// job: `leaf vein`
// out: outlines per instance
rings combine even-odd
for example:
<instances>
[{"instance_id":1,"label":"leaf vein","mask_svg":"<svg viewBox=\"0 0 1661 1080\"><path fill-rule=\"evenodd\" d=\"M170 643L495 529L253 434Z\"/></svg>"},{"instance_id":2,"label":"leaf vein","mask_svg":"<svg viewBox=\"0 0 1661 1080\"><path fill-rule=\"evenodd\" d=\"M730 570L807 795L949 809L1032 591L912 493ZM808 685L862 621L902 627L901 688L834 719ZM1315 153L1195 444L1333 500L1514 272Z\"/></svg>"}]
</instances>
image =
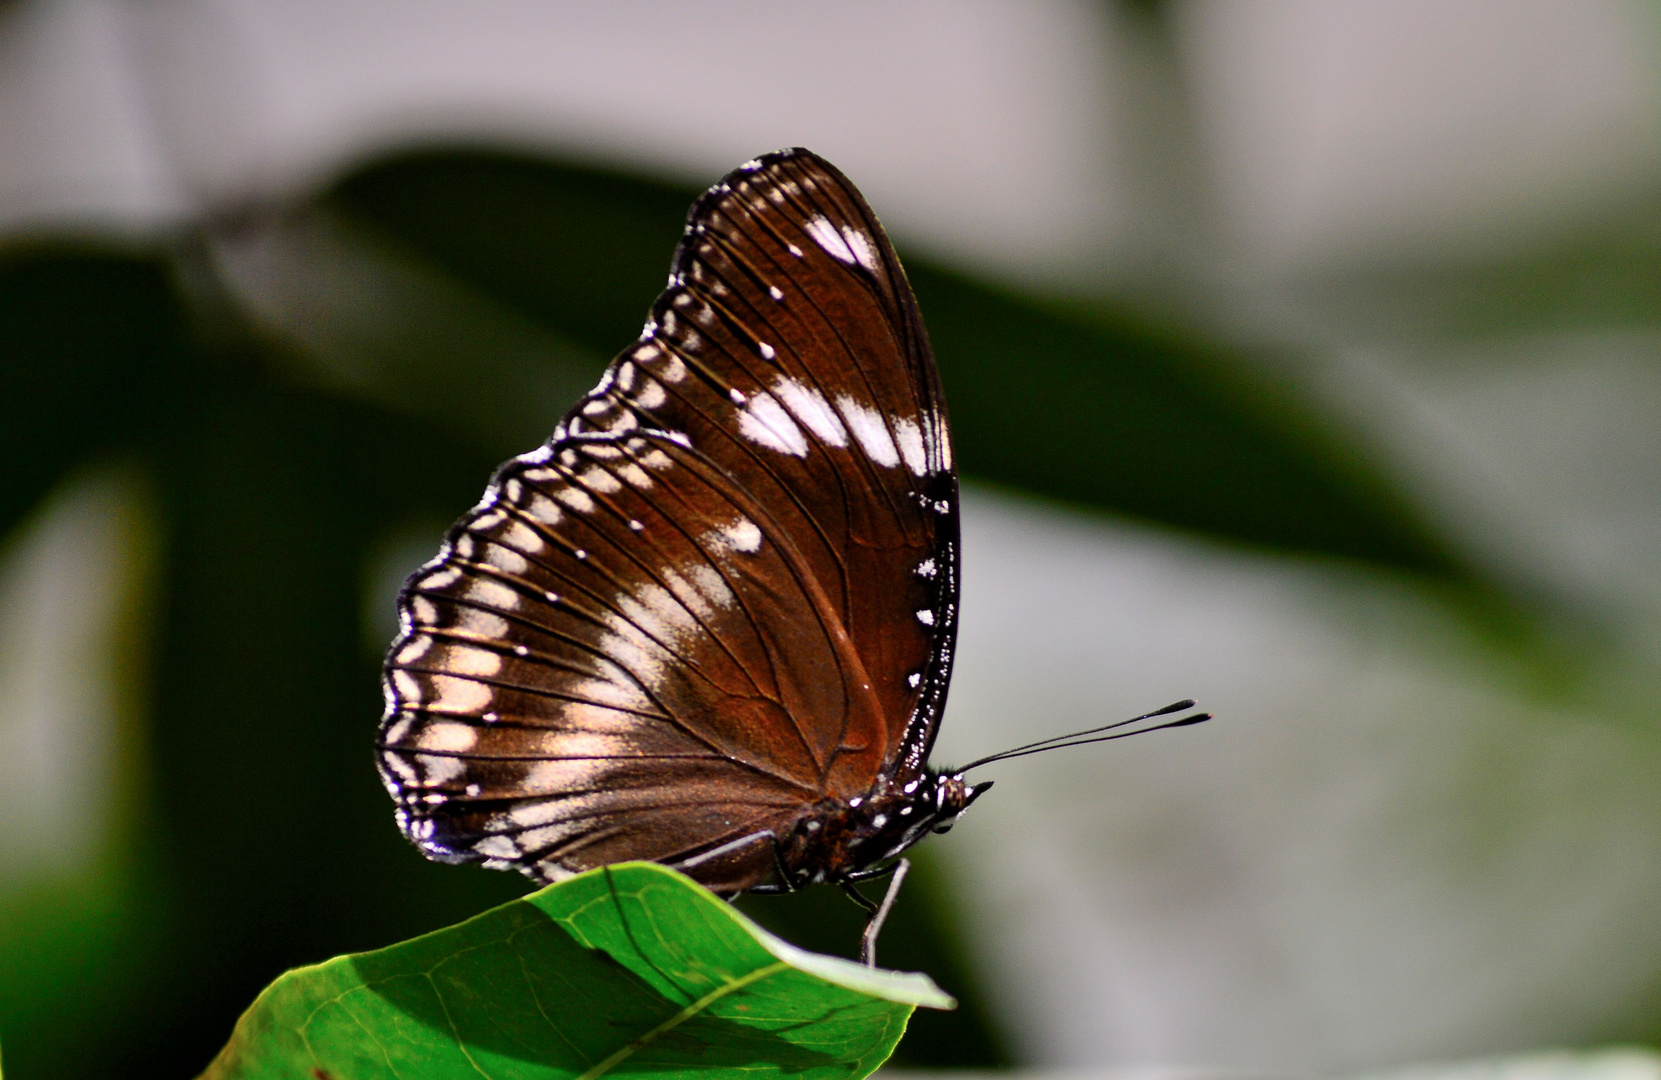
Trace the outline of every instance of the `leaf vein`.
<instances>
[{"instance_id":1,"label":"leaf vein","mask_svg":"<svg viewBox=\"0 0 1661 1080\"><path fill-rule=\"evenodd\" d=\"M577 1080L596 1080L656 1038L705 1011L719 999L783 970L788 970L790 966L782 961L777 961L720 986L683 1008L675 1015L628 1043L582 1074Z\"/></svg>"}]
</instances>

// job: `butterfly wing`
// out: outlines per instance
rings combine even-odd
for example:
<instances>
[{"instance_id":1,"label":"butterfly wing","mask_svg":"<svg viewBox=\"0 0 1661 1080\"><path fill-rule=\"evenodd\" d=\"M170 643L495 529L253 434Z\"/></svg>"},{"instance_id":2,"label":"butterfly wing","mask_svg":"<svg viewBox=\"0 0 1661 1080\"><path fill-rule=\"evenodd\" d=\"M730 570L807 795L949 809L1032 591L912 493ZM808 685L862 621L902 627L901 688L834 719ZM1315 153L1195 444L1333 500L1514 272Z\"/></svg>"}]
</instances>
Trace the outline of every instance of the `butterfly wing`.
<instances>
[{"instance_id":1,"label":"butterfly wing","mask_svg":"<svg viewBox=\"0 0 1661 1080\"><path fill-rule=\"evenodd\" d=\"M545 880L628 857L663 860L718 888L749 888L773 872L772 842L818 799L862 794L882 776L921 769L944 701L956 623L957 497L939 384L917 309L889 243L857 191L826 162L797 149L750 162L700 198L641 341L619 356L543 447L502 467L479 505L452 529L441 555L411 579L400 599L403 630L387 661L381 768L406 832L433 858L517 867Z\"/></svg>"}]
</instances>

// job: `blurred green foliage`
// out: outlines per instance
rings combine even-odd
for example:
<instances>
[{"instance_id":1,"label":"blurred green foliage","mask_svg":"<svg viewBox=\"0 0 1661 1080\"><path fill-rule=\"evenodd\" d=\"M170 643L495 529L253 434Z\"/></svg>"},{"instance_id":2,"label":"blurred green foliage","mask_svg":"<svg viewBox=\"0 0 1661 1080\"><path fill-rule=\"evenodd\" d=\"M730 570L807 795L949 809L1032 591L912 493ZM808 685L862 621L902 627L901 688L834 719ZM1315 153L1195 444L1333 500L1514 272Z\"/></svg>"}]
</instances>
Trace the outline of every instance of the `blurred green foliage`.
<instances>
[{"instance_id":1,"label":"blurred green foliage","mask_svg":"<svg viewBox=\"0 0 1661 1080\"><path fill-rule=\"evenodd\" d=\"M507 444L478 419L526 413L514 378L494 378L475 350L465 371L388 388L301 377L319 364L291 339L249 317L193 240L168 251L26 248L0 261L0 525L10 532L55 485L91 460L123 459L148 472L158 501L162 554L151 627L145 805L131 808L132 850L98 882L75 884L77 901L31 902L8 885L0 955L12 967L0 988L0 1035L12 1077L193 1076L223 1043L240 1011L284 968L385 945L464 918L528 888L517 876L425 863L397 834L370 755L379 702L377 660L360 646L369 565L392 529L455 517L474 501ZM1473 580L1392 483L1283 388L1254 381L1252 364L1182 330L1144 325L1128 313L1057 307L912 260L907 264L941 360L965 475L1257 547L1361 560L1450 581ZM371 237L388 258L566 342L551 385L579 385L634 336L664 274L693 191L632 177L484 152L433 152L392 158L362 169L297 213L329 216ZM924 860L884 937L884 963L928 971L966 1007L920 1018L895 1059L911 1065L995 1065L1008 1058L951 931L950 902ZM746 909L808 948L851 953L861 915L828 889L746 903ZM100 889L119 897L120 933L82 932ZM108 943L104 959L38 944L71 938ZM541 430L551 430L563 403L548 407Z\"/></svg>"}]
</instances>

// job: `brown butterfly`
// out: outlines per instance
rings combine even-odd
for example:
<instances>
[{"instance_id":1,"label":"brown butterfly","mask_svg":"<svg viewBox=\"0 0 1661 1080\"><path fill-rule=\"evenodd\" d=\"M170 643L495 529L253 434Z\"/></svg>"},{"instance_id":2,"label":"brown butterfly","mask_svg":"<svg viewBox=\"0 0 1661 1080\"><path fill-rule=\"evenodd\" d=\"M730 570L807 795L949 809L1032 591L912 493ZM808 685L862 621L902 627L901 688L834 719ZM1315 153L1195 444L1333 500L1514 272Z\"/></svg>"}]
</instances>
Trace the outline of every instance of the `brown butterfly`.
<instances>
[{"instance_id":1,"label":"brown butterfly","mask_svg":"<svg viewBox=\"0 0 1661 1080\"><path fill-rule=\"evenodd\" d=\"M868 963L911 844L950 825L991 783L966 784L967 769L1012 755L1050 749L1133 721L1024 746L942 774L926 765L946 699L959 616L959 491L941 385L917 305L888 237L855 187L830 163L798 147L744 163L694 203L668 279L637 342L620 354L544 445L501 466L479 504L450 529L439 555L411 577L398 598L402 629L386 660L379 763L402 829L430 859L517 869L544 883L619 860L655 859L726 895L835 882L874 914L861 948ZM899 869L880 911L852 883Z\"/></svg>"}]
</instances>

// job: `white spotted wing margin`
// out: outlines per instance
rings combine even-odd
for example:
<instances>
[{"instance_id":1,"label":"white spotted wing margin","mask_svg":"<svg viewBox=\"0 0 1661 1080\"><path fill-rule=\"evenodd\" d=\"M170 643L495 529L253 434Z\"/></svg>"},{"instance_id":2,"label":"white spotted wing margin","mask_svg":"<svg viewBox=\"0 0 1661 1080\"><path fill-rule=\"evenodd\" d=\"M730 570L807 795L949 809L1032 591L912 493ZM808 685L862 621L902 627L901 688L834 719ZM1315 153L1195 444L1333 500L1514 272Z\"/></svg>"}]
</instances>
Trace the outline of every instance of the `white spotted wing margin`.
<instances>
[{"instance_id":1,"label":"white spotted wing margin","mask_svg":"<svg viewBox=\"0 0 1661 1080\"><path fill-rule=\"evenodd\" d=\"M957 621L957 490L939 381L916 305L886 236L859 194L831 165L794 149L748 162L699 199L639 342L618 356L542 447L502 466L479 504L450 530L439 556L410 578L400 598L401 632L387 658L380 766L404 830L431 858L517 868L544 882L626 858L666 862L716 889L747 889L773 876L772 844L821 799L858 797L883 779L920 774L944 703Z\"/></svg>"}]
</instances>

